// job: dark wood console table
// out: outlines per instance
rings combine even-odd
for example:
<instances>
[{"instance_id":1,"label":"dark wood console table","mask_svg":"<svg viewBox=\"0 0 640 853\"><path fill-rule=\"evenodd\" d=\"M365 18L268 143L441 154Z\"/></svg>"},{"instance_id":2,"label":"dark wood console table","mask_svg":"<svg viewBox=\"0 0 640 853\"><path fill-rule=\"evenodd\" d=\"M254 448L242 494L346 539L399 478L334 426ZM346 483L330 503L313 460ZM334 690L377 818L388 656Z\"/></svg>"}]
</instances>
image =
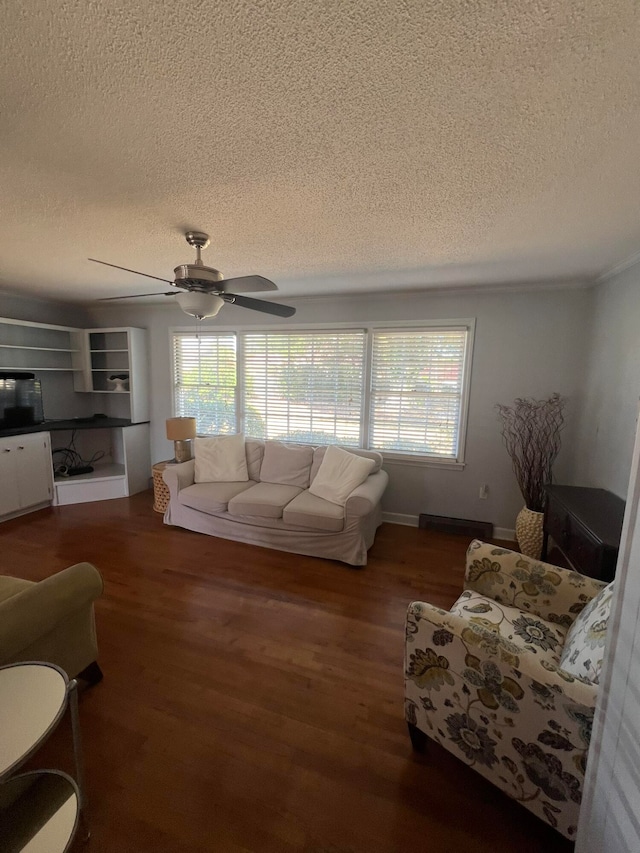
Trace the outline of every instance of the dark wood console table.
<instances>
[{"instance_id":1,"label":"dark wood console table","mask_svg":"<svg viewBox=\"0 0 640 853\"><path fill-rule=\"evenodd\" d=\"M626 502L607 490L594 488L551 485L546 487L547 505L545 513L542 559L547 560L549 536L573 569L581 573L608 582L614 578Z\"/></svg>"}]
</instances>

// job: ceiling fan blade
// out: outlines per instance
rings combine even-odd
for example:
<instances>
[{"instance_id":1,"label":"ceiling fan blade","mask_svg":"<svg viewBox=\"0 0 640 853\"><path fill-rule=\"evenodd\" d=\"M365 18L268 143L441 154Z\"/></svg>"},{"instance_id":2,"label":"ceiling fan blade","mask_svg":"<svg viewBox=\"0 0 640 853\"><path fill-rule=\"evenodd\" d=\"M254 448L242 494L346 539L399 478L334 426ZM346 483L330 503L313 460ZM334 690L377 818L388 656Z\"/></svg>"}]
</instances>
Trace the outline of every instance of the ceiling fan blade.
<instances>
[{"instance_id":1,"label":"ceiling fan blade","mask_svg":"<svg viewBox=\"0 0 640 853\"><path fill-rule=\"evenodd\" d=\"M151 275L138 271L105 262L92 258L88 258L88 260L97 263L132 273L168 283L173 285L175 283L173 281Z\"/></svg>"},{"instance_id":2,"label":"ceiling fan blade","mask_svg":"<svg viewBox=\"0 0 640 853\"><path fill-rule=\"evenodd\" d=\"M157 293L141 294L113 297L103 298L96 301L112 301L153 296L161 295L170 296L174 296L177 294L173 292L165 292L161 293Z\"/></svg>"},{"instance_id":3,"label":"ceiling fan blade","mask_svg":"<svg viewBox=\"0 0 640 853\"><path fill-rule=\"evenodd\" d=\"M292 307L276 303L269 302L235 294L223 293L222 297L225 301L239 306L269 314L284 317L289 317L295 315L296 309Z\"/></svg>"},{"instance_id":4,"label":"ceiling fan blade","mask_svg":"<svg viewBox=\"0 0 640 853\"><path fill-rule=\"evenodd\" d=\"M220 280L215 287L226 293L230 291L241 293L278 290L277 285L273 282L259 275L250 275Z\"/></svg>"}]
</instances>

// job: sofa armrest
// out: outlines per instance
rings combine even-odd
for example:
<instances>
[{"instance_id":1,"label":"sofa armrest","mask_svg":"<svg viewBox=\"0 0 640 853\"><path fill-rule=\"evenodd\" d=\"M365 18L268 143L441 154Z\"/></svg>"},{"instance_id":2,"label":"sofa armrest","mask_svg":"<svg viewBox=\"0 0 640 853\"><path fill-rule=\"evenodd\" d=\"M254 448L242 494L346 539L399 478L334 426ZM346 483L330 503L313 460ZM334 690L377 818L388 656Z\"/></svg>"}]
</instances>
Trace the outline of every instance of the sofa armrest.
<instances>
[{"instance_id":1,"label":"sofa armrest","mask_svg":"<svg viewBox=\"0 0 640 853\"><path fill-rule=\"evenodd\" d=\"M170 499L177 498L178 491L193 484L195 480L195 460L191 459L183 463L168 465L162 473L163 479L169 490L170 494Z\"/></svg>"},{"instance_id":2,"label":"sofa armrest","mask_svg":"<svg viewBox=\"0 0 640 853\"><path fill-rule=\"evenodd\" d=\"M25 589L0 603L0 651L3 660L10 660L23 649L28 647L83 608L89 606L103 592L103 580L97 569L89 563L79 563L63 570Z\"/></svg>"},{"instance_id":3,"label":"sofa armrest","mask_svg":"<svg viewBox=\"0 0 640 853\"><path fill-rule=\"evenodd\" d=\"M387 472L383 470L382 470L368 476L366 480L351 493L347 499L345 506L345 515L347 519L351 517L363 517L368 515L379 503L388 483L389 478Z\"/></svg>"},{"instance_id":4,"label":"sofa armrest","mask_svg":"<svg viewBox=\"0 0 640 853\"><path fill-rule=\"evenodd\" d=\"M474 540L470 545L467 552L464 588L473 590L500 603L534 613L544 619L569 627L586 605L607 584L573 571L531 559L517 552Z\"/></svg>"}]
</instances>

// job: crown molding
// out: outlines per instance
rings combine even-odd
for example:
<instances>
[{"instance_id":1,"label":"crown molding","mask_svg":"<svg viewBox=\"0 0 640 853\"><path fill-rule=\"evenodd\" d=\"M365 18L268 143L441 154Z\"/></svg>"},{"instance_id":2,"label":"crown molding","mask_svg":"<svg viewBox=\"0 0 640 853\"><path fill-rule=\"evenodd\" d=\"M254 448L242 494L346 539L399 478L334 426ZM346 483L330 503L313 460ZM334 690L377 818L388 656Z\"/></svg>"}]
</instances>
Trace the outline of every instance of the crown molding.
<instances>
[{"instance_id":1,"label":"crown molding","mask_svg":"<svg viewBox=\"0 0 640 853\"><path fill-rule=\"evenodd\" d=\"M608 268L595 278L594 284L604 283L617 275L631 268L640 263L640 251L638 251L612 266Z\"/></svg>"}]
</instances>

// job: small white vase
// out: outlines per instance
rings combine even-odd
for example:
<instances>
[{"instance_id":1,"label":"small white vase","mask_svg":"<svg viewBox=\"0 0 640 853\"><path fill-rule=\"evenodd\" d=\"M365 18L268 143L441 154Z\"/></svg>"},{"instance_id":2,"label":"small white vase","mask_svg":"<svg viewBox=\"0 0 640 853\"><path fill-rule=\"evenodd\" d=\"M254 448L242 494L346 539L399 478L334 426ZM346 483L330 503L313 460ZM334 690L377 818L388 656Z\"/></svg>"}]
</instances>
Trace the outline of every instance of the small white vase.
<instances>
[{"instance_id":1,"label":"small white vase","mask_svg":"<svg viewBox=\"0 0 640 853\"><path fill-rule=\"evenodd\" d=\"M524 506L516 518L515 529L516 537L521 553L534 559L539 560L542 552L543 536L543 527L544 513L531 510Z\"/></svg>"}]
</instances>

